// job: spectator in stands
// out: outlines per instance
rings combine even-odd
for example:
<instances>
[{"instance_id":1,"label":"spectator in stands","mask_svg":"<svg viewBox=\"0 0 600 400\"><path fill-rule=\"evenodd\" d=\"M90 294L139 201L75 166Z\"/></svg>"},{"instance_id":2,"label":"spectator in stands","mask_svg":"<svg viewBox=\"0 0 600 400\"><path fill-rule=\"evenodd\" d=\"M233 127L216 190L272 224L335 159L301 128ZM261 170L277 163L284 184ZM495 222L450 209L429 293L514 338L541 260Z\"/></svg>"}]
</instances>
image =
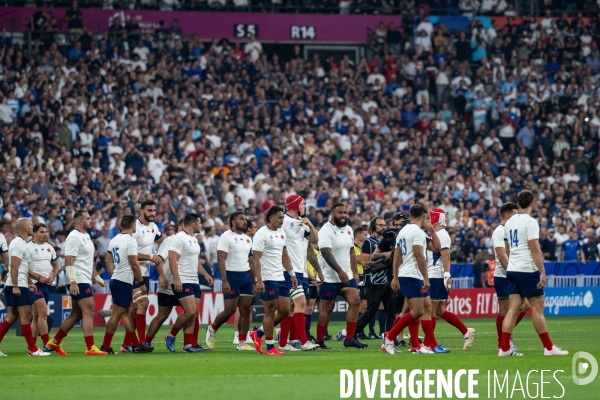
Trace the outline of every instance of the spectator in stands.
<instances>
[{"instance_id":1,"label":"spectator in stands","mask_svg":"<svg viewBox=\"0 0 600 400\"><path fill-rule=\"evenodd\" d=\"M557 251L557 242L554 236L555 232L554 228L550 228L547 232L548 233L544 232L546 237L541 238L541 249L544 256L545 261L555 262L557 259L556 255Z\"/></svg>"},{"instance_id":2,"label":"spectator in stands","mask_svg":"<svg viewBox=\"0 0 600 400\"><path fill-rule=\"evenodd\" d=\"M576 230L570 230L569 233L569 239L562 244L561 255L561 261L566 262L573 262L582 261L584 264L586 261L585 256L582 250L582 247L578 239L578 236Z\"/></svg>"}]
</instances>

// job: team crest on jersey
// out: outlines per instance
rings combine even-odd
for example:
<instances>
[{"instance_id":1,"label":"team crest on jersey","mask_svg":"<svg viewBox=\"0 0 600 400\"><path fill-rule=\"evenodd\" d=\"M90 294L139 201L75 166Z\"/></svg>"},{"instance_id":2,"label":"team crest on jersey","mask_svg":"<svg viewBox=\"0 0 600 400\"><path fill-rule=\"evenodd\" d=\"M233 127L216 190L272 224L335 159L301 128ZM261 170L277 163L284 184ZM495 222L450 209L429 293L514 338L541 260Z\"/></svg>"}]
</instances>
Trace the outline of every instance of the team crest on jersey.
<instances>
[{"instance_id":1,"label":"team crest on jersey","mask_svg":"<svg viewBox=\"0 0 600 400\"><path fill-rule=\"evenodd\" d=\"M337 236L337 231L333 231L333 234L336 238Z\"/></svg>"},{"instance_id":2,"label":"team crest on jersey","mask_svg":"<svg viewBox=\"0 0 600 400\"><path fill-rule=\"evenodd\" d=\"M293 228L295 223L293 222L291 222L290 225L291 228Z\"/></svg>"},{"instance_id":3,"label":"team crest on jersey","mask_svg":"<svg viewBox=\"0 0 600 400\"><path fill-rule=\"evenodd\" d=\"M281 235L281 238L282 240L285 239L284 235Z\"/></svg>"},{"instance_id":4,"label":"team crest on jersey","mask_svg":"<svg viewBox=\"0 0 600 400\"><path fill-rule=\"evenodd\" d=\"M35 248L35 253L38 253L38 248Z\"/></svg>"},{"instance_id":5,"label":"team crest on jersey","mask_svg":"<svg viewBox=\"0 0 600 400\"><path fill-rule=\"evenodd\" d=\"M151 233L155 233L153 232L156 230L152 229Z\"/></svg>"},{"instance_id":6,"label":"team crest on jersey","mask_svg":"<svg viewBox=\"0 0 600 400\"><path fill-rule=\"evenodd\" d=\"M238 240L237 238L236 238L234 238L234 242L236 242L237 244Z\"/></svg>"},{"instance_id":7,"label":"team crest on jersey","mask_svg":"<svg viewBox=\"0 0 600 400\"><path fill-rule=\"evenodd\" d=\"M48 247L47 252L51 252L50 247L49 249Z\"/></svg>"},{"instance_id":8,"label":"team crest on jersey","mask_svg":"<svg viewBox=\"0 0 600 400\"><path fill-rule=\"evenodd\" d=\"M350 235L351 233L351 231L349 229L347 233Z\"/></svg>"},{"instance_id":9,"label":"team crest on jersey","mask_svg":"<svg viewBox=\"0 0 600 400\"><path fill-rule=\"evenodd\" d=\"M249 239L245 240L248 242L246 243L250 243L250 240Z\"/></svg>"}]
</instances>

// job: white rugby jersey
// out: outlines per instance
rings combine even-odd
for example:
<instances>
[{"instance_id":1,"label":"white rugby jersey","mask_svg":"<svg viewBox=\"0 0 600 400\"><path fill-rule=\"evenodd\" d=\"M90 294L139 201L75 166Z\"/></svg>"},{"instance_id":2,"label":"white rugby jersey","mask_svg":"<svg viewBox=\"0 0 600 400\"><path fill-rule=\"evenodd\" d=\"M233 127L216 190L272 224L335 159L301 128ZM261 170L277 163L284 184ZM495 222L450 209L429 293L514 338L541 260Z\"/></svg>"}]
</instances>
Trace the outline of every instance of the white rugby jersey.
<instances>
[{"instance_id":1,"label":"white rugby jersey","mask_svg":"<svg viewBox=\"0 0 600 400\"><path fill-rule=\"evenodd\" d=\"M139 218L136 221L136 231L133 235L133 238L137 241L138 249L138 254L152 255L153 253L154 242L160 239L162 235L157 226L154 222L150 222L148 225L144 225ZM149 276L149 271L151 262L148 260L140 260L139 263L143 277Z\"/></svg>"},{"instance_id":2,"label":"white rugby jersey","mask_svg":"<svg viewBox=\"0 0 600 400\"><path fill-rule=\"evenodd\" d=\"M238 234L231 230L229 230L220 235L218 243L217 250L227 253L227 256L225 261L226 271L239 272L250 271L249 258L252 254L252 240L245 234Z\"/></svg>"},{"instance_id":3,"label":"white rugby jersey","mask_svg":"<svg viewBox=\"0 0 600 400\"><path fill-rule=\"evenodd\" d=\"M30 256L27 244L20 236L16 236L11 242L8 251L9 255L8 278L7 276L6 286L12 286L13 282L11 274L12 267L11 262L13 256L22 259L18 267L18 287L28 287L28 275Z\"/></svg>"},{"instance_id":4,"label":"white rugby jersey","mask_svg":"<svg viewBox=\"0 0 600 400\"><path fill-rule=\"evenodd\" d=\"M398 276L401 277L414 278L422 280L424 279L418 267L417 261L414 250L414 246L417 245L422 246L424 252L426 251L427 243L427 234L415 224L411 223L400 230L396 239L396 248L400 249L402 253L402 258L403 262L400 267Z\"/></svg>"},{"instance_id":5,"label":"white rugby jersey","mask_svg":"<svg viewBox=\"0 0 600 400\"><path fill-rule=\"evenodd\" d=\"M352 279L350 251L354 249L354 236L352 228L347 225L340 228L328 221L318 232L318 246L320 250L318 260L324 276L325 282L330 283L337 283L341 282L336 272L328 264L322 254L322 248L331 248L333 256L341 269Z\"/></svg>"},{"instance_id":6,"label":"white rugby jersey","mask_svg":"<svg viewBox=\"0 0 600 400\"><path fill-rule=\"evenodd\" d=\"M444 270L443 261L441 257L441 252L434 252L427 250L428 276L430 278L439 278L443 279L444 275ZM451 241L449 233L445 229L441 229L436 232L441 244L441 251L445 250L449 250L451 246Z\"/></svg>"},{"instance_id":7,"label":"white rugby jersey","mask_svg":"<svg viewBox=\"0 0 600 400\"><path fill-rule=\"evenodd\" d=\"M158 286L157 293L163 293L169 295L174 295L171 287L174 283L173 275L171 271L168 257L169 249L170 244L174 236L171 236L164 239L158 250L158 255L163 258L164 262L163 263L164 275L168 282L168 286L166 290Z\"/></svg>"},{"instance_id":8,"label":"white rugby jersey","mask_svg":"<svg viewBox=\"0 0 600 400\"><path fill-rule=\"evenodd\" d=\"M132 284L134 280L134 277L131 265L129 261L129 256L138 256L138 245L136 240L131 235L122 233L114 237L109 243L108 252L112 254L114 263L114 269L112 279L118 280L127 283Z\"/></svg>"},{"instance_id":9,"label":"white rugby jersey","mask_svg":"<svg viewBox=\"0 0 600 400\"><path fill-rule=\"evenodd\" d=\"M178 261L178 272L182 283L199 284L198 271L200 248L196 237L189 235L186 231L182 231L174 235L168 249L181 255Z\"/></svg>"},{"instance_id":10,"label":"white rugby jersey","mask_svg":"<svg viewBox=\"0 0 600 400\"><path fill-rule=\"evenodd\" d=\"M7 241L5 237L1 232L0 234L0 255L5 253L8 252L8 246Z\"/></svg>"},{"instance_id":11,"label":"white rugby jersey","mask_svg":"<svg viewBox=\"0 0 600 400\"><path fill-rule=\"evenodd\" d=\"M79 284L92 284L92 273L94 266L94 245L90 236L86 233L82 233L74 228L68 236L65 242L65 256L74 256L75 260L74 264L76 276L76 282Z\"/></svg>"},{"instance_id":12,"label":"white rugby jersey","mask_svg":"<svg viewBox=\"0 0 600 400\"><path fill-rule=\"evenodd\" d=\"M496 248L500 248L505 249L506 238L505 233L505 229L504 225L499 224L494 231L492 237L492 243L494 250L496 264L494 272L494 277L506 278L506 271L503 267L498 257Z\"/></svg>"},{"instance_id":13,"label":"white rugby jersey","mask_svg":"<svg viewBox=\"0 0 600 400\"><path fill-rule=\"evenodd\" d=\"M310 229L298 219L293 218L285 213L284 220L283 229L287 237L287 249L293 269L295 273L301 273L305 276L308 276L306 271L307 251L309 243L308 237L310 234Z\"/></svg>"},{"instance_id":14,"label":"white rugby jersey","mask_svg":"<svg viewBox=\"0 0 600 400\"><path fill-rule=\"evenodd\" d=\"M57 260L56 252L53 246L47 243L37 244L32 241L27 244L30 257L29 266L30 270L47 278L52 272L52 267L51 263ZM39 282L35 279L31 278L34 283Z\"/></svg>"},{"instance_id":15,"label":"white rugby jersey","mask_svg":"<svg viewBox=\"0 0 600 400\"><path fill-rule=\"evenodd\" d=\"M258 251L263 253L260 259L261 269L261 276L263 281L271 280L276 281L284 281L284 268L282 262L283 251L286 247L286 236L284 230L280 228L275 231L270 230L266 224L257 231L252 240L252 251Z\"/></svg>"},{"instance_id":16,"label":"white rugby jersey","mask_svg":"<svg viewBox=\"0 0 600 400\"><path fill-rule=\"evenodd\" d=\"M528 242L530 240L539 240L539 227L538 222L529 215L519 213L511 217L505 226L505 236L508 241L510 251L508 268L507 271L522 272L536 272L538 270L533 261Z\"/></svg>"}]
</instances>

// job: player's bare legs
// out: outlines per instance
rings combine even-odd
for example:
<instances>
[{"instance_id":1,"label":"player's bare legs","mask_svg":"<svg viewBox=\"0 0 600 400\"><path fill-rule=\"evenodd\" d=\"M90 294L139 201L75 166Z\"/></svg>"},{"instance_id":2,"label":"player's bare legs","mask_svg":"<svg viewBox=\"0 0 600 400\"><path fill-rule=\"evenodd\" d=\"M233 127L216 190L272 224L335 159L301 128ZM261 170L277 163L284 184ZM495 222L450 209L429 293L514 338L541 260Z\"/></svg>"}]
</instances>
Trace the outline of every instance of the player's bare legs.
<instances>
[{"instance_id":1,"label":"player's bare legs","mask_svg":"<svg viewBox=\"0 0 600 400\"><path fill-rule=\"evenodd\" d=\"M146 342L145 327L145 322L147 310L149 305L149 301L147 295L142 295L141 293L136 296L135 294L133 298L138 300L134 303L137 307L133 316L138 333L139 339L142 343ZM139 288L135 290L140 290Z\"/></svg>"},{"instance_id":2,"label":"player's bare legs","mask_svg":"<svg viewBox=\"0 0 600 400\"><path fill-rule=\"evenodd\" d=\"M319 299L319 316L317 322L317 335L315 340L321 347L321 349L328 349L328 347L324 345L324 337L327 330L331 315L335 306L335 300L327 300Z\"/></svg>"},{"instance_id":3,"label":"player's bare legs","mask_svg":"<svg viewBox=\"0 0 600 400\"><path fill-rule=\"evenodd\" d=\"M102 346L103 349L108 350L110 349L109 354L115 354L112 352L111 343L112 339L118 327L120 320L123 319L123 324L126 331L126 341L131 342L134 348L139 348L140 343L135 333L135 326L131 317L131 315L126 308L113 304L112 314L106 324L106 330ZM134 350L133 352L139 352Z\"/></svg>"},{"instance_id":4,"label":"player's bare legs","mask_svg":"<svg viewBox=\"0 0 600 400\"><path fill-rule=\"evenodd\" d=\"M425 306L424 301L425 299L421 297L410 298L406 297L403 309L403 316L397 318L391 330L387 332L384 338L384 344L386 351L390 354L395 354L394 340L402 330L409 326L412 348L413 351L419 351L420 345L418 338L418 321L424 314ZM416 336L414 333L416 326Z\"/></svg>"},{"instance_id":5,"label":"player's bare legs","mask_svg":"<svg viewBox=\"0 0 600 400\"><path fill-rule=\"evenodd\" d=\"M253 296L240 296L238 303L238 308L240 316L238 322L240 336L241 334L244 338L243 342L245 342L247 337L250 325L251 318L252 312L252 304Z\"/></svg>"},{"instance_id":6,"label":"player's bare legs","mask_svg":"<svg viewBox=\"0 0 600 400\"><path fill-rule=\"evenodd\" d=\"M155 318L153 319L148 327L147 333L147 337L155 337L160 328L170 315L172 311L173 307L172 306L166 307L168 306L158 306L158 312Z\"/></svg>"},{"instance_id":7,"label":"player's bare legs","mask_svg":"<svg viewBox=\"0 0 600 400\"><path fill-rule=\"evenodd\" d=\"M423 328L424 334L424 338L423 345L424 345L432 349L438 346L434 333L432 321L433 305L431 300L432 299L428 296L423 299L423 304L424 308L423 311L423 315L421 318L421 324Z\"/></svg>"},{"instance_id":8,"label":"player's bare legs","mask_svg":"<svg viewBox=\"0 0 600 400\"><path fill-rule=\"evenodd\" d=\"M348 347L365 348L367 345L358 341L355 337L356 324L357 324L360 305L361 301L358 289L352 288L345 288L340 294L345 299L348 304L348 310L346 314L346 339L344 342L344 347Z\"/></svg>"},{"instance_id":9,"label":"player's bare legs","mask_svg":"<svg viewBox=\"0 0 600 400\"><path fill-rule=\"evenodd\" d=\"M48 336L48 327L47 323L48 311L47 305L44 299L37 299L33 304L33 317L31 325L33 337L37 339L38 333L42 338L42 343L46 344L49 339Z\"/></svg>"},{"instance_id":10,"label":"player's bare legs","mask_svg":"<svg viewBox=\"0 0 600 400\"><path fill-rule=\"evenodd\" d=\"M188 322L193 320L197 313L198 307L197 309L195 296L187 296L180 299L179 302L180 306L183 308L183 312L177 318L170 332L165 339L174 339L177 335L180 330L185 328ZM189 336L184 336L184 346L192 345L191 344L193 334L187 334L183 334Z\"/></svg>"},{"instance_id":11,"label":"player's bare legs","mask_svg":"<svg viewBox=\"0 0 600 400\"><path fill-rule=\"evenodd\" d=\"M275 326L279 325L290 313L290 297L281 297L271 300L262 300L264 312L263 321L263 326L258 330L264 332L264 336L267 347L267 354L274 349L274 332ZM276 352L276 354L283 354L282 352Z\"/></svg>"}]
</instances>

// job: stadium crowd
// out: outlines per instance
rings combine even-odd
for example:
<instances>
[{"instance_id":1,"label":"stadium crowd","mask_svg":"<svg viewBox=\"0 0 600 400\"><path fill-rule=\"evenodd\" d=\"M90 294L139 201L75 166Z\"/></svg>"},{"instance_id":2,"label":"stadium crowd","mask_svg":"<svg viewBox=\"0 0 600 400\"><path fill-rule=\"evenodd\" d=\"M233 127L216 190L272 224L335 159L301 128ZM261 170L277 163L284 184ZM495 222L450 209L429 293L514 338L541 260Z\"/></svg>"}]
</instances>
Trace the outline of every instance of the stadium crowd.
<instances>
[{"instance_id":1,"label":"stadium crowd","mask_svg":"<svg viewBox=\"0 0 600 400\"><path fill-rule=\"evenodd\" d=\"M217 263L217 237L228 228L227 217L234 211L243 210L263 227L268 207L282 203L290 192L306 197L310 220L318 228L326 221L331 204L340 201L348 204L351 224L358 228L380 214L390 223L392 215L419 201L429 209L438 206L446 211L452 233L452 262L474 262L491 258L491 234L500 221L498 207L525 188L536 194L535 215L541 226L542 247L547 261L597 260L600 229L600 54L598 17L527 18L487 29L475 19L467 32L453 33L443 25L432 25L423 11L413 21L415 36L402 36L395 26L378 26L378 50L370 59L303 58L299 46L290 60L266 53L255 37L246 43L215 40L206 46L199 37L182 31L176 20L153 34L142 34L133 22L116 20L99 41L84 26L71 48L64 51L49 36L37 36L32 55L12 43L9 31L0 33L0 166L2 231L10 242L15 233L14 223L21 215L47 224L59 257L76 209L87 208L94 219L90 234L97 242L98 254L104 254L109 240L120 231L119 221L125 213L136 213L142 199L155 199L158 204L156 223L161 230L171 229L187 212L196 211L204 222L203 242L208 265ZM34 22L50 33L56 18L43 11Z\"/></svg>"}]
</instances>

